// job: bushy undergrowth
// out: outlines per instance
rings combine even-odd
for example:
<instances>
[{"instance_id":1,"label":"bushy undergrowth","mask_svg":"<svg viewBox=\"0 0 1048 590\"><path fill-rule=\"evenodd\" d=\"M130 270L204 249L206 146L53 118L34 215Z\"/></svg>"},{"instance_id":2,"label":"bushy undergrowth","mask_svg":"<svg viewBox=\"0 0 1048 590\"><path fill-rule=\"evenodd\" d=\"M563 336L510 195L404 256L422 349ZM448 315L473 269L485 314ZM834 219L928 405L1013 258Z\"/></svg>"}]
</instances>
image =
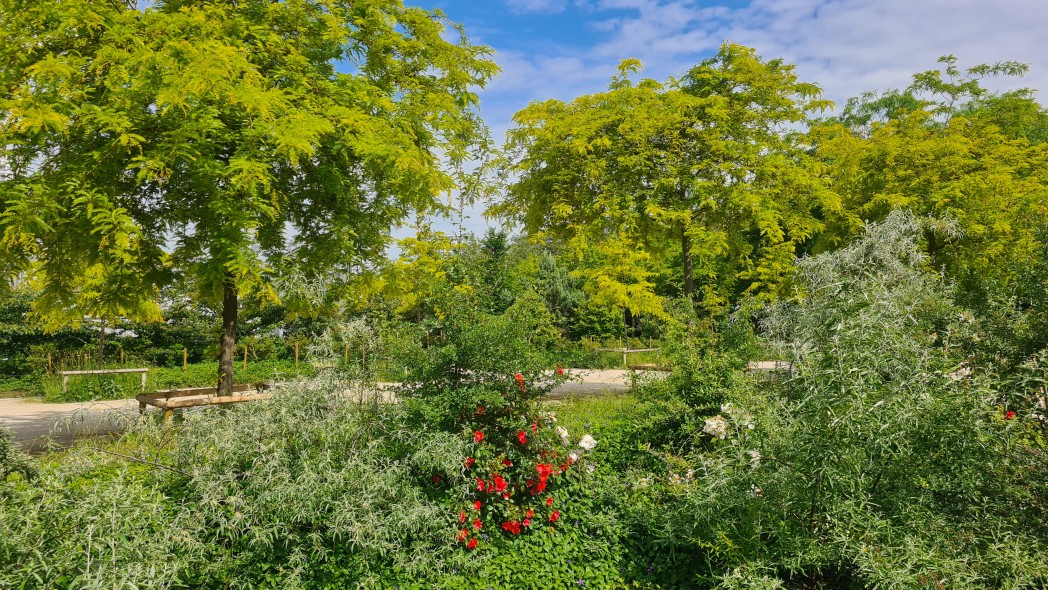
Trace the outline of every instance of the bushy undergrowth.
<instances>
[{"instance_id":1,"label":"bushy undergrowth","mask_svg":"<svg viewBox=\"0 0 1048 590\"><path fill-rule=\"evenodd\" d=\"M849 248L801 261L797 278L801 298L772 308L763 322L767 334L793 362L793 373L760 386L721 389L721 404L703 424L703 441L684 456L689 474L683 486L665 485L659 496L673 501L659 532L662 541L698 551L707 564L697 584L755 588L1038 588L1048 582L1048 530L1045 526L1047 462L1031 439L1038 434L1032 417L1008 413L997 385L988 375L960 373L956 336L967 329L963 313L951 303L943 286L922 273L915 243L916 222L895 214Z\"/></svg>"}]
</instances>

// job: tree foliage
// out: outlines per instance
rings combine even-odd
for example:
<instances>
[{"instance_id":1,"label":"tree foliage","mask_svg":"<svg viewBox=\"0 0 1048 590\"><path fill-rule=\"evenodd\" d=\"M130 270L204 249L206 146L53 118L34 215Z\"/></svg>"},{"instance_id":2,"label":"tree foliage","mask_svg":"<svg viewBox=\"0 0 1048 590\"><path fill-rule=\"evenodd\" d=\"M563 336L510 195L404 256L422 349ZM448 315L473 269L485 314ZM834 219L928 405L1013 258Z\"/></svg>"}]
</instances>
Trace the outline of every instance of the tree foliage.
<instances>
[{"instance_id":1,"label":"tree foliage","mask_svg":"<svg viewBox=\"0 0 1048 590\"><path fill-rule=\"evenodd\" d=\"M516 128L509 133L505 167L516 176L505 201L493 211L520 220L528 232L567 240L579 252L603 242L618 241L625 248L663 253L679 246L683 254L685 294L692 295L694 271L703 303L716 310L739 292L774 293L782 287L796 248L821 228L816 212L837 209L833 195L827 192L789 132L791 127L805 123L809 113L829 106L816 86L798 81L792 66L778 60L763 61L752 49L726 43L715 56L693 67L682 79L662 83L647 79L634 83L630 76L640 68L635 59L623 62L606 92L580 97L567 104L556 100L533 104L515 115ZM606 287L617 280L611 272L602 275ZM642 282L633 281L635 288L646 289Z\"/></svg>"},{"instance_id":2,"label":"tree foliage","mask_svg":"<svg viewBox=\"0 0 1048 590\"><path fill-rule=\"evenodd\" d=\"M40 302L49 311L82 310L84 302L112 302L106 313L129 316L150 302L168 270L177 269L197 276L202 294L224 304L227 348L232 347L237 296L256 291L275 300L269 277L284 266L301 265L313 272L333 267L343 269L380 255L391 225L412 210L440 207L438 196L457 185L455 166L486 143L486 132L475 111L476 92L496 71L485 47L470 45L462 30L436 13L404 6L400 0L361 3L345 0L229 1L162 0L141 11L118 3L5 0L0 6L0 86L0 145L13 176L0 185L0 229L7 272L38 271L45 292Z\"/></svg>"}]
</instances>

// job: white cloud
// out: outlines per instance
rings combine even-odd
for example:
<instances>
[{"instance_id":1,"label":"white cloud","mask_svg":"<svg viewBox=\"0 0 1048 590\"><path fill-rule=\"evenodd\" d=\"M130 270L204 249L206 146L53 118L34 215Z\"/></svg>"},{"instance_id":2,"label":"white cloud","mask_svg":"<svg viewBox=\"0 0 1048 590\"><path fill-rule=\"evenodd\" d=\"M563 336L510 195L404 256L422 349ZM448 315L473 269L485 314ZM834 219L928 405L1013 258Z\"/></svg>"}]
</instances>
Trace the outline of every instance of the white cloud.
<instances>
[{"instance_id":1,"label":"white cloud","mask_svg":"<svg viewBox=\"0 0 1048 590\"><path fill-rule=\"evenodd\" d=\"M512 10L520 12L541 12L557 14L563 11L567 5L567 0L507 0L507 4Z\"/></svg>"}]
</instances>

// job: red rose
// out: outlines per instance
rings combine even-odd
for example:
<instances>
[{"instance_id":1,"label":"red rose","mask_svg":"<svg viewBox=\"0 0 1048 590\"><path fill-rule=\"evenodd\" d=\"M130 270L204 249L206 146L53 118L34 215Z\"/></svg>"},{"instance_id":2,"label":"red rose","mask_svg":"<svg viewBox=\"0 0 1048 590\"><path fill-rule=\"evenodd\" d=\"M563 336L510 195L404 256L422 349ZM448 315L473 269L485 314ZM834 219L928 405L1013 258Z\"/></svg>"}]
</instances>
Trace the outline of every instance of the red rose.
<instances>
[{"instance_id":1,"label":"red rose","mask_svg":"<svg viewBox=\"0 0 1048 590\"><path fill-rule=\"evenodd\" d=\"M1005 419L1008 420L1014 419L1016 417L1016 413L1013 411L1008 411L1005 415Z\"/></svg>"},{"instance_id":2,"label":"red rose","mask_svg":"<svg viewBox=\"0 0 1048 590\"><path fill-rule=\"evenodd\" d=\"M560 515L559 511L555 511L550 515L549 520L551 522L555 522L559 519Z\"/></svg>"},{"instance_id":3,"label":"red rose","mask_svg":"<svg viewBox=\"0 0 1048 590\"><path fill-rule=\"evenodd\" d=\"M506 467L512 467L513 464L511 460L505 458L500 462Z\"/></svg>"},{"instance_id":4,"label":"red rose","mask_svg":"<svg viewBox=\"0 0 1048 590\"><path fill-rule=\"evenodd\" d=\"M505 480L497 473L494 478L494 489L496 493L501 493L505 491L507 484Z\"/></svg>"},{"instance_id":5,"label":"red rose","mask_svg":"<svg viewBox=\"0 0 1048 590\"><path fill-rule=\"evenodd\" d=\"M546 504L549 508L550 507L552 506L554 502L554 498L552 497L548 497L546 500Z\"/></svg>"},{"instance_id":6,"label":"red rose","mask_svg":"<svg viewBox=\"0 0 1048 590\"><path fill-rule=\"evenodd\" d=\"M483 479L479 478L477 480L477 490L482 492L485 491L486 484L485 483Z\"/></svg>"},{"instance_id":7,"label":"red rose","mask_svg":"<svg viewBox=\"0 0 1048 590\"><path fill-rule=\"evenodd\" d=\"M520 444L525 445L527 442L527 436L525 432L521 431L517 433L517 438L520 443Z\"/></svg>"},{"instance_id":8,"label":"red rose","mask_svg":"<svg viewBox=\"0 0 1048 590\"><path fill-rule=\"evenodd\" d=\"M471 550L474 549L477 545L477 538L476 540L475 538L470 540L467 544L467 549Z\"/></svg>"},{"instance_id":9,"label":"red rose","mask_svg":"<svg viewBox=\"0 0 1048 590\"><path fill-rule=\"evenodd\" d=\"M466 539L468 532L466 529L462 529L456 536L457 541L462 541Z\"/></svg>"},{"instance_id":10,"label":"red rose","mask_svg":"<svg viewBox=\"0 0 1048 590\"><path fill-rule=\"evenodd\" d=\"M432 478L432 482L435 484L437 484L441 482L441 476L439 475L434 475Z\"/></svg>"},{"instance_id":11,"label":"red rose","mask_svg":"<svg viewBox=\"0 0 1048 590\"><path fill-rule=\"evenodd\" d=\"M473 522L473 526L474 530L479 531L482 527L482 522L478 519L474 519Z\"/></svg>"},{"instance_id":12,"label":"red rose","mask_svg":"<svg viewBox=\"0 0 1048 590\"><path fill-rule=\"evenodd\" d=\"M475 464L475 458L471 457L467 457L465 461L465 465L467 469L472 468Z\"/></svg>"},{"instance_id":13,"label":"red rose","mask_svg":"<svg viewBox=\"0 0 1048 590\"><path fill-rule=\"evenodd\" d=\"M508 521L503 523L502 523L501 527L505 530L515 535L519 534L521 529L520 523L516 521Z\"/></svg>"},{"instance_id":14,"label":"red rose","mask_svg":"<svg viewBox=\"0 0 1048 590\"><path fill-rule=\"evenodd\" d=\"M530 518L534 516L534 511L530 509L526 512L527 519L528 518Z\"/></svg>"},{"instance_id":15,"label":"red rose","mask_svg":"<svg viewBox=\"0 0 1048 590\"><path fill-rule=\"evenodd\" d=\"M524 379L523 375L520 373L516 373L514 377L516 381L518 384L523 383Z\"/></svg>"},{"instance_id":16,"label":"red rose","mask_svg":"<svg viewBox=\"0 0 1048 590\"><path fill-rule=\"evenodd\" d=\"M460 510L459 517L460 523L464 523L465 522L467 517L465 512L461 511Z\"/></svg>"},{"instance_id":17,"label":"red rose","mask_svg":"<svg viewBox=\"0 0 1048 590\"><path fill-rule=\"evenodd\" d=\"M477 443L480 443L484 438L484 434L479 430L474 433L474 438Z\"/></svg>"},{"instance_id":18,"label":"red rose","mask_svg":"<svg viewBox=\"0 0 1048 590\"><path fill-rule=\"evenodd\" d=\"M480 511L482 506L482 502L478 500L473 503L473 507L475 511Z\"/></svg>"},{"instance_id":19,"label":"red rose","mask_svg":"<svg viewBox=\"0 0 1048 590\"><path fill-rule=\"evenodd\" d=\"M505 499L509 499L511 496L512 495L508 492L507 492L503 494L503 498Z\"/></svg>"},{"instance_id":20,"label":"red rose","mask_svg":"<svg viewBox=\"0 0 1048 590\"><path fill-rule=\"evenodd\" d=\"M531 426L531 428L533 432L537 432L538 426L537 424L533 423Z\"/></svg>"},{"instance_id":21,"label":"red rose","mask_svg":"<svg viewBox=\"0 0 1048 590\"><path fill-rule=\"evenodd\" d=\"M477 410L477 414L480 415L484 415L486 411L484 406L478 406Z\"/></svg>"},{"instance_id":22,"label":"red rose","mask_svg":"<svg viewBox=\"0 0 1048 590\"><path fill-rule=\"evenodd\" d=\"M531 525L531 520L527 518L522 521L522 525L526 527Z\"/></svg>"},{"instance_id":23,"label":"red rose","mask_svg":"<svg viewBox=\"0 0 1048 590\"><path fill-rule=\"evenodd\" d=\"M563 375L564 373L564 369L559 367L557 369L557 374L559 375Z\"/></svg>"}]
</instances>

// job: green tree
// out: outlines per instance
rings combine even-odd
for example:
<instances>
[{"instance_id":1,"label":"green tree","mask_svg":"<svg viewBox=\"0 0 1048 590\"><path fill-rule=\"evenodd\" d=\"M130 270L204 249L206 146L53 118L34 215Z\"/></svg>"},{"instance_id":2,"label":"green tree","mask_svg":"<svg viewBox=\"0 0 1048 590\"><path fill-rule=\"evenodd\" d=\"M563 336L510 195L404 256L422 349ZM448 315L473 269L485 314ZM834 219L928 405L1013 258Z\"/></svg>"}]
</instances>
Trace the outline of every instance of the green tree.
<instances>
[{"instance_id":1,"label":"green tree","mask_svg":"<svg viewBox=\"0 0 1048 590\"><path fill-rule=\"evenodd\" d=\"M813 163L797 145L790 129L804 123L811 112L828 107L816 86L798 81L793 67L778 60L763 61L752 49L726 43L715 56L693 67L682 79L662 83L646 79L634 84L629 76L640 68L636 60L624 61L606 92L580 97L567 104L556 100L533 104L518 113L506 147L505 166L516 178L505 201L492 210L522 221L528 232L568 240L576 250L590 250L595 242L618 241L625 247L657 253L679 244L683 274L683 293L691 299L700 290L703 304L714 310L742 291L773 294L784 284L797 247L822 228L816 213L822 209L835 210L837 203L812 170ZM602 273L606 283L615 282L614 272Z\"/></svg>"},{"instance_id":2,"label":"green tree","mask_svg":"<svg viewBox=\"0 0 1048 590\"><path fill-rule=\"evenodd\" d=\"M849 101L850 113L863 117L844 117L813 128L809 140L827 166L827 173L843 202L842 214L835 217L821 237L820 249L834 248L856 236L865 223L884 219L894 208L912 211L924 224L922 245L931 266L962 286L968 294L983 299L989 290L1001 290L1035 259L1039 244L1037 233L1048 219L1048 146L1037 139L1038 117L1044 111L1023 91L991 96L978 82L986 76L1021 74L1025 69L1019 64L982 65L960 71L951 55L941 59L945 69L915 74L913 84L903 93L868 94L862 101ZM1007 113L1001 111L1007 104L1016 108Z\"/></svg>"},{"instance_id":3,"label":"green tree","mask_svg":"<svg viewBox=\"0 0 1048 590\"><path fill-rule=\"evenodd\" d=\"M462 29L435 12L404 6L400 0L332 0L242 1L160 0L141 10L121 2L2 0L0 4L0 157L10 166L11 178L0 183L0 227L5 271L18 274L38 261L46 310L66 310L87 292L114 292L121 312L151 300L168 267L198 276L201 294L222 307L222 390L230 391L239 297L251 293L275 299L270 279L285 267L300 266L309 273L348 269L382 252L391 225L413 211L441 206L437 197L456 186L461 162L486 145L487 133L476 113L476 91L497 71L486 47L470 45Z\"/></svg>"}]
</instances>

